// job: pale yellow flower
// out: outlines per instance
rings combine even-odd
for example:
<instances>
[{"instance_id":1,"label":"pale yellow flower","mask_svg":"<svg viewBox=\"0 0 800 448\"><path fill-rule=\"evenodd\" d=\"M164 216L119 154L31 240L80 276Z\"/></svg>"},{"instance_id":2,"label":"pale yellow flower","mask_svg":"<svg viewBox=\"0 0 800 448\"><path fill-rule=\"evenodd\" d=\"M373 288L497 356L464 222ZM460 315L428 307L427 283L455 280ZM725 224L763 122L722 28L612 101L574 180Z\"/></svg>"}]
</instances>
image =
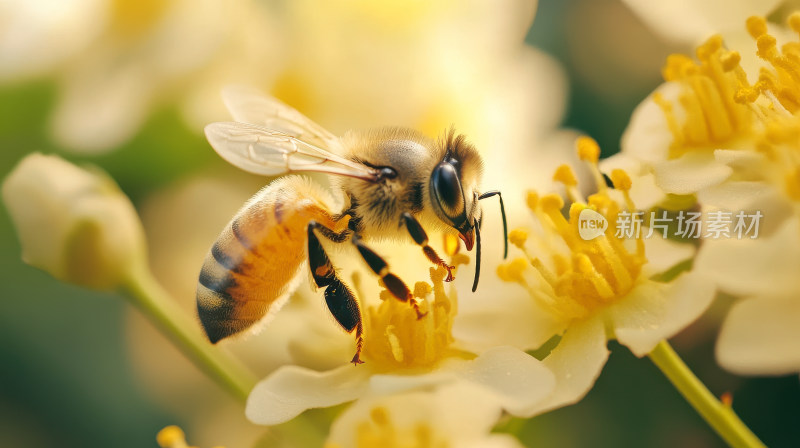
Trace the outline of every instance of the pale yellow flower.
<instances>
[{"instance_id":1,"label":"pale yellow flower","mask_svg":"<svg viewBox=\"0 0 800 448\"><path fill-rule=\"evenodd\" d=\"M678 0L666 2L655 2L644 0L623 0L643 21L662 37L682 43L694 44L717 32L727 30L737 26L748 17L755 14L767 15L777 8L784 1L780 0Z\"/></svg>"},{"instance_id":2,"label":"pale yellow flower","mask_svg":"<svg viewBox=\"0 0 800 448\"><path fill-rule=\"evenodd\" d=\"M373 395L384 395L409 390L435 388L456 384L480 394L485 399L515 415L525 415L528 409L552 391L553 376L537 361L518 349L507 346L496 346L480 352L462 351L453 336L452 327L458 305L454 291L446 292L443 281L446 270L430 269L431 283L418 281L413 291L424 316L419 318L414 308L393 298L385 291L380 293L381 299L378 304L372 301L376 295L366 282L354 281L359 294L365 327L362 357L365 363L357 366L347 363L349 357L342 359L340 367L322 372L294 365L282 366L255 386L248 400L246 414L252 422L269 425L288 421L309 408L327 407ZM412 269L427 265L420 253L420 260ZM419 277L397 274L406 279Z\"/></svg>"},{"instance_id":3,"label":"pale yellow flower","mask_svg":"<svg viewBox=\"0 0 800 448\"><path fill-rule=\"evenodd\" d=\"M567 216L563 214L564 202L560 195L529 193L528 204L537 219L533 229L518 229L510 234L510 241L522 251L522 256L500 266L497 274L506 281L523 287L527 294L520 297L529 302L521 308L508 308L501 322L507 334L528 333L527 349L537 349L555 335L561 335L557 345L542 361L556 376L556 391L528 412L535 414L576 402L589 391L608 357L606 340L615 339L640 357L647 355L659 342L674 335L693 321L708 307L714 295L714 286L693 272L684 273L675 278L664 277L663 273L694 254L691 246L669 242L656 233L647 238L648 229L642 224L641 233L619 234L622 213L635 213L637 209L630 196L631 180L623 170L616 170L610 174L616 189L607 188L597 167L599 149L592 139L582 138L578 143L579 155L593 167L598 191L585 200L577 188L577 182L571 169L564 164L553 177L564 185L571 202ZM586 215L598 223L607 222L607 227L596 225L597 232L584 235Z\"/></svg>"},{"instance_id":4,"label":"pale yellow flower","mask_svg":"<svg viewBox=\"0 0 800 448\"><path fill-rule=\"evenodd\" d=\"M800 13L789 16L787 24L794 36L768 24L763 18L751 17L746 24L753 50L741 53L724 48L722 37L714 36L697 49L698 62L681 55L671 55L663 72L667 81L636 110L623 140L623 158L636 159L644 171L651 170L656 184L669 194L696 197L704 213L716 211L759 213L763 216L759 231L748 238L706 239L701 246L694 268L727 294L744 299L735 304L723 325L717 348L717 359L723 367L741 374L781 374L800 370L797 357L796 332L798 283L795 275L800 262L799 223L800 215L800 113L799 52ZM760 61L744 63L749 53L754 53Z\"/></svg>"},{"instance_id":5,"label":"pale yellow flower","mask_svg":"<svg viewBox=\"0 0 800 448\"><path fill-rule=\"evenodd\" d=\"M444 387L435 391L419 391L381 397L368 397L358 401L342 413L333 423L324 448L361 448L384 447L406 448L429 447L501 448L521 448L521 443L508 434L492 434L491 430L502 414L502 409L490 400L483 400L477 391L468 390L468 385Z\"/></svg>"},{"instance_id":6,"label":"pale yellow flower","mask_svg":"<svg viewBox=\"0 0 800 448\"><path fill-rule=\"evenodd\" d=\"M70 2L10 2L8 16L0 5L0 61L0 79L21 79L34 75L55 77L59 87L58 98L50 125L53 136L60 145L77 152L104 152L124 143L137 132L154 109L176 100L198 131L207 121L220 117L223 113L217 94L223 85L234 82L270 85L280 65L276 60L278 37L266 7L253 0L226 3L209 0L130 1L126 0L83 0Z\"/></svg>"},{"instance_id":7,"label":"pale yellow flower","mask_svg":"<svg viewBox=\"0 0 800 448\"><path fill-rule=\"evenodd\" d=\"M88 46L91 41L99 36L106 22L106 0L75 0L71 1L53 0L28 1L24 0L4 0L0 5L0 82L13 82L44 74L56 68Z\"/></svg>"},{"instance_id":8,"label":"pale yellow flower","mask_svg":"<svg viewBox=\"0 0 800 448\"><path fill-rule=\"evenodd\" d=\"M706 241L695 262L696 269L706 275L724 291L743 299L735 303L723 322L716 348L717 360L721 366L735 373L750 375L781 375L800 372L800 283L800 218L794 217L784 221L773 234L755 239L727 239Z\"/></svg>"},{"instance_id":9,"label":"pale yellow flower","mask_svg":"<svg viewBox=\"0 0 800 448\"><path fill-rule=\"evenodd\" d=\"M25 157L3 182L2 194L21 242L23 261L43 270L60 280L92 288L107 289L118 287L145 256L145 243L140 221L133 206L112 179L97 169L91 170L82 169L56 156L47 156L36 153Z\"/></svg>"},{"instance_id":10,"label":"pale yellow flower","mask_svg":"<svg viewBox=\"0 0 800 448\"><path fill-rule=\"evenodd\" d=\"M697 49L699 63L684 55L670 55L664 69L665 83L638 107L623 138L621 158L630 158L639 162L654 175L655 182L664 192L675 195L695 195L702 206L733 211L751 211L758 209L769 216L773 226L796 210L800 199L800 164L797 159L798 147L793 137L800 127L795 99L798 88L791 74L800 71L791 62L798 42L789 42L779 49L764 20L753 16L747 23L748 31L758 43L751 44L763 61L757 80L740 66L740 52L726 49L720 36L712 37ZM796 17L790 20L790 25L800 27Z\"/></svg>"}]
</instances>

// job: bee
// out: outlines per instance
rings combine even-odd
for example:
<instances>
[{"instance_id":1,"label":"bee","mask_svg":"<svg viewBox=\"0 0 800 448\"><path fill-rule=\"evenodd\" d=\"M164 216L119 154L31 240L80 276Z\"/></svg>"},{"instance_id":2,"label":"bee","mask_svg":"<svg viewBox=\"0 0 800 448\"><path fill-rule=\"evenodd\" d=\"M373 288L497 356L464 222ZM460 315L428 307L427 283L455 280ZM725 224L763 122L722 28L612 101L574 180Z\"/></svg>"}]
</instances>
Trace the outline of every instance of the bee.
<instances>
[{"instance_id":1,"label":"bee","mask_svg":"<svg viewBox=\"0 0 800 448\"><path fill-rule=\"evenodd\" d=\"M505 212L500 191L480 192L482 160L476 149L452 129L438 142L410 128L386 128L346 134L340 139L287 105L247 87L233 86L223 89L223 98L235 121L211 123L204 130L210 144L223 159L248 172L269 176L300 172L315 172L329 174L333 191L341 197L341 209L333 211L329 193L303 176L291 175L278 178L258 192L229 222L209 251L200 272L196 296L199 319L212 344L243 331L273 316L289 297L303 264L307 260L313 284L323 289L327 308L341 327L349 333L355 333L357 351L350 362L359 365L363 339L362 315L354 293L342 280L321 243L320 237L339 244L353 244L370 269L394 297L413 306L419 318L423 317L407 284L392 272L387 261L369 246L370 240L411 238L432 264L447 268L447 281L453 281L452 268L430 247L426 228L460 237L469 252L476 245L476 265L472 291L476 290L480 274L482 208L478 201L496 195L500 200L505 242L504 258L508 247Z\"/></svg>"}]
</instances>

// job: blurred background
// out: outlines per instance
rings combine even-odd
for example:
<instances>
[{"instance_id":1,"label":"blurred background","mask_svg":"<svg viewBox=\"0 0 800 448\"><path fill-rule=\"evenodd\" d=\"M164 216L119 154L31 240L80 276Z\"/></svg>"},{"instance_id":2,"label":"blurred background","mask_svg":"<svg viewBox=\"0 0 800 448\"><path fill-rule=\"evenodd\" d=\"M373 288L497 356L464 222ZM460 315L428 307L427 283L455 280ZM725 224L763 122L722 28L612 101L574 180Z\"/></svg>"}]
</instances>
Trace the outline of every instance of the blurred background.
<instances>
[{"instance_id":1,"label":"blurred background","mask_svg":"<svg viewBox=\"0 0 800 448\"><path fill-rule=\"evenodd\" d=\"M228 119L218 93L227 82L246 83L274 94L335 133L381 125L410 125L436 136L452 123L483 150L491 183L505 190L516 188L499 182L511 174L531 180L530 188L550 184L547 168L570 155L575 134L586 133L598 140L605 156L615 154L633 108L661 82L660 69L669 52L691 52L691 40L660 36L620 0L577 0L530 2L329 1L95 0L34 0L0 4L0 176L4 177L23 156L34 151L58 154L72 162L97 164L110 174L137 206L146 228L154 273L187 310L192 313L196 276L209 245L237 209L266 182L226 165L205 142L201 127L210 121ZM272 430L248 424L237 405L197 372L139 314L115 294L93 292L63 284L20 261L20 248L5 208L0 219L0 447L155 447L155 432L169 424L180 424L198 446L300 446L286 437L299 431L288 426ZM648 360L639 360L612 342L610 360L593 390L581 403L528 421L504 420L497 429L516 433L527 446L719 446L723 444ZM768 446L800 446L800 387L797 377L743 378L724 373L713 361L713 343L725 305L721 304L673 340L675 348L716 395L731 391L738 414ZM275 342L298 330L279 321L260 337L231 348L262 375L288 358ZM325 412L311 412L310 420L328 418Z\"/></svg>"}]
</instances>

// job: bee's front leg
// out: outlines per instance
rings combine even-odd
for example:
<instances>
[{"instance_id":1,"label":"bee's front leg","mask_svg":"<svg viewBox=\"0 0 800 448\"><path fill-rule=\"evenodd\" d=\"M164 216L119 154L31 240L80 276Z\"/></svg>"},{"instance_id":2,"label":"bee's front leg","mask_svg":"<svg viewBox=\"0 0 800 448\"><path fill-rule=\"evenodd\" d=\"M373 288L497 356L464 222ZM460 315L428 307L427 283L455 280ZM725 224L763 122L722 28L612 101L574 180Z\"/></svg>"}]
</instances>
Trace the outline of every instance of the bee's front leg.
<instances>
[{"instance_id":1,"label":"bee's front leg","mask_svg":"<svg viewBox=\"0 0 800 448\"><path fill-rule=\"evenodd\" d=\"M402 213L403 223L416 244L422 247L424 253L429 260L436 265L441 266L447 269L448 274L445 280L447 283L455 279L452 273L453 266L447 264L436 252L432 247L428 245L428 236L417 219L407 212Z\"/></svg>"},{"instance_id":2,"label":"bee's front leg","mask_svg":"<svg viewBox=\"0 0 800 448\"><path fill-rule=\"evenodd\" d=\"M396 275L390 272L388 264L384 258L379 255L365 244L361 239L358 234L354 234L351 240L358 250L360 254L372 271L380 277L387 290L399 300L403 302L409 302L416 312L418 319L424 317L426 313L422 313L408 286Z\"/></svg>"}]
</instances>

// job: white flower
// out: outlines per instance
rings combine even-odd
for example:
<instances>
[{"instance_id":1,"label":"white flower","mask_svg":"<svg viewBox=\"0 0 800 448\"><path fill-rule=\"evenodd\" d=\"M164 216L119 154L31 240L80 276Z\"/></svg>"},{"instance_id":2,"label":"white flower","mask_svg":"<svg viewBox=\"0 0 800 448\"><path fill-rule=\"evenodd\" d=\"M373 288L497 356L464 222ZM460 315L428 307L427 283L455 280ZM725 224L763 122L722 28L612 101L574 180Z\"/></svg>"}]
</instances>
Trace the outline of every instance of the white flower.
<instances>
[{"instance_id":1,"label":"white flower","mask_svg":"<svg viewBox=\"0 0 800 448\"><path fill-rule=\"evenodd\" d=\"M5 180L2 187L3 199L9 211L20 239L24 261L49 273L60 280L93 288L106 289L118 286L135 265L144 261L145 243L140 221L132 204L113 181L103 173L81 169L55 156L46 156L36 153L24 158Z\"/></svg>"},{"instance_id":2,"label":"white flower","mask_svg":"<svg viewBox=\"0 0 800 448\"><path fill-rule=\"evenodd\" d=\"M723 367L740 374L779 374L798 371L796 318L800 288L796 278L800 257L798 222L800 218L800 146L797 136L800 131L800 66L797 62L798 44L796 35L789 37L778 28L769 33L766 19L751 16L745 23L761 63L744 63L745 57L724 47L721 36L712 37L697 49L698 62L681 55L671 55L664 70L666 82L639 106L623 139L623 158L634 159L652 173L658 186L668 193L691 196L700 203L705 216L718 211L762 216L759 231L743 238L706 239L700 248L693 271L707 277L723 291L742 300L734 305L722 328L717 347L717 359ZM800 14L794 13L787 20L788 27L796 33L800 30Z\"/></svg>"},{"instance_id":3,"label":"white flower","mask_svg":"<svg viewBox=\"0 0 800 448\"><path fill-rule=\"evenodd\" d=\"M0 15L3 19L0 35L0 78L13 80L35 75L54 75L59 86L59 94L50 125L53 134L58 143L77 152L95 153L109 150L127 141L138 131L153 110L169 101L177 101L187 117L199 130L206 122L223 116L224 111L218 103L218 93L222 86L233 82L270 85L280 68L277 58L278 35L265 6L252 0L224 3L211 0L123 1L99 0L82 0L69 2L37 2L11 1L0 5Z\"/></svg>"},{"instance_id":4,"label":"white flower","mask_svg":"<svg viewBox=\"0 0 800 448\"><path fill-rule=\"evenodd\" d=\"M71 1L51 0L26 1L22 0L5 0L0 5L0 15L2 22L0 29L0 82L11 82L46 73L85 48L94 39L100 34L106 22L105 0L75 0Z\"/></svg>"},{"instance_id":5,"label":"white flower","mask_svg":"<svg viewBox=\"0 0 800 448\"><path fill-rule=\"evenodd\" d=\"M438 387L455 384L466 384L496 405L515 415L526 415L528 409L551 392L554 380L551 373L536 360L518 349L506 346L497 346L477 354L457 349L451 330L457 307L455 294L446 295L443 282L446 271L441 268L430 270L433 286L424 282L417 282L414 293L426 315L420 318L412 307L395 299L384 290L379 305L362 303L362 312L365 325L362 358L366 363L356 366L346 364L328 371L320 372L299 366L289 365L280 368L256 385L248 400L246 414L252 422L271 425L287 421L310 408L327 407L373 395L383 395L408 390ZM356 289L362 299L372 295L363 293L363 285L356 281Z\"/></svg>"},{"instance_id":6,"label":"white flower","mask_svg":"<svg viewBox=\"0 0 800 448\"><path fill-rule=\"evenodd\" d=\"M480 394L465 385L444 387L432 392L410 392L382 397L369 397L358 401L340 415L333 423L324 448L356 448L389 447L403 448L443 446L473 448L522 448L521 444L510 435L489 433L502 414L501 409L490 400L483 400Z\"/></svg>"},{"instance_id":7,"label":"white flower","mask_svg":"<svg viewBox=\"0 0 800 448\"><path fill-rule=\"evenodd\" d=\"M584 200L577 188L577 181L567 165L556 170L555 179L564 184L572 201L567 218L562 213L563 199L555 194L540 196L532 191L528 196L528 204L538 220L535 230L516 230L509 236L512 243L521 249L525 255L500 266L497 272L502 279L523 286L528 294L516 297L519 307L505 303L506 312L498 311L494 313L505 327L505 333L527 335L527 340L519 336L516 342L526 349L537 349L555 335L561 336L557 346L542 361L556 375L556 390L529 412L536 414L579 401L592 386L608 357L606 339L616 339L639 357L645 356L662 340L671 337L697 318L709 305L714 295L714 287L693 272L684 273L676 278L658 277L680 262L690 258L694 252L689 245L668 242L658 232L645 240L648 229L642 225L640 234L632 233L632 239L618 234L621 212L637 212L629 194L631 180L624 171L616 170L611 175L616 190L607 189L597 166L599 149L592 139L584 138L578 141L579 154L593 166L599 192ZM586 210L594 217L602 217L609 225L595 238L587 240L580 235L581 213Z\"/></svg>"},{"instance_id":8,"label":"white flower","mask_svg":"<svg viewBox=\"0 0 800 448\"><path fill-rule=\"evenodd\" d=\"M796 51L797 41L778 48L775 36L767 32L767 23L763 18L751 17L747 22L747 30L756 42L757 54L762 60L757 80L751 83L754 70L744 71L741 53L726 49L720 36L714 36L697 49L698 62L684 55L670 55L663 71L666 83L661 86L637 108L623 137L621 158L629 158L641 163L642 171L652 173L656 185L668 194L693 196L705 207L730 211L760 211L770 217L770 231L798 209L800 198L800 166L797 161L798 145L793 137L800 127L800 117L795 97L800 85L795 80L800 68L792 62ZM788 22L793 29L800 30L800 15L792 15Z\"/></svg>"},{"instance_id":9,"label":"white flower","mask_svg":"<svg viewBox=\"0 0 800 448\"><path fill-rule=\"evenodd\" d=\"M721 366L735 373L750 375L780 375L800 372L800 293L800 219L794 217L783 222L780 228L771 235L752 239L727 239L706 241L695 262L696 269L709 277L723 291L743 298L734 305L725 319L717 342L716 355Z\"/></svg>"},{"instance_id":10,"label":"white flower","mask_svg":"<svg viewBox=\"0 0 800 448\"><path fill-rule=\"evenodd\" d=\"M768 15L781 4L783 0L677 0L666 2L655 2L644 0L623 0L644 22L663 37L682 43L694 44L712 34L721 30L726 30L739 25L745 19L753 14Z\"/></svg>"}]
</instances>

